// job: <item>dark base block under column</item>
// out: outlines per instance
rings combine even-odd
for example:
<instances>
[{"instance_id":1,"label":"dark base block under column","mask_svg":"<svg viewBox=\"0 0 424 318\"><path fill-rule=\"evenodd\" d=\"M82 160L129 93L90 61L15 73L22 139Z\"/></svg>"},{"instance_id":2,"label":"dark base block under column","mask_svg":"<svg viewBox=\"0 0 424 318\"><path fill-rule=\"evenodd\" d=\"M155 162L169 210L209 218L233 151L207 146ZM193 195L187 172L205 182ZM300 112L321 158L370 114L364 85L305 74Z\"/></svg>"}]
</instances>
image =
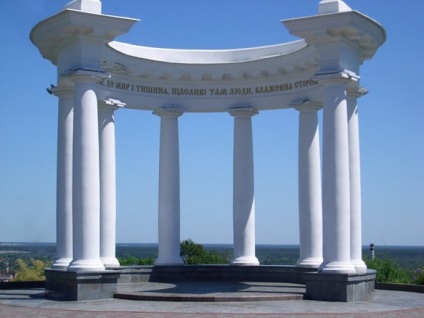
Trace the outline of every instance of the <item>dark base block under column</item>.
<instances>
[{"instance_id":1,"label":"dark base block under column","mask_svg":"<svg viewBox=\"0 0 424 318\"><path fill-rule=\"evenodd\" d=\"M306 292L305 299L314 300L345 302L368 301L373 299L375 285L376 271L372 270L367 270L367 272L359 274L335 274L313 273L304 273L304 279L306 286Z\"/></svg>"},{"instance_id":2,"label":"dark base block under column","mask_svg":"<svg viewBox=\"0 0 424 318\"><path fill-rule=\"evenodd\" d=\"M88 300L112 298L117 291L117 284L119 275L116 271L92 272L71 272L49 269L45 269L46 283L45 292L48 299L73 301L82 300Z\"/></svg>"}]
</instances>

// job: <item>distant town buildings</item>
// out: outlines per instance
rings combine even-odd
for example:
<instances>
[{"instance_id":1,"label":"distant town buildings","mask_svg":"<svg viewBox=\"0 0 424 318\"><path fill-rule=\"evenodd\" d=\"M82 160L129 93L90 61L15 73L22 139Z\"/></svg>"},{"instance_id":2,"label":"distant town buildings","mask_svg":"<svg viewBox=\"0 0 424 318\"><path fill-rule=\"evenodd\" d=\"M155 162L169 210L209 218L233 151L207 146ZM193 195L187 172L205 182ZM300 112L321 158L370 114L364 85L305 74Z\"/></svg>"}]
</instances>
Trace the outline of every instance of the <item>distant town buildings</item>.
<instances>
[{"instance_id":1,"label":"distant town buildings","mask_svg":"<svg viewBox=\"0 0 424 318\"><path fill-rule=\"evenodd\" d=\"M6 270L0 272L0 283L4 283L12 281L15 277L16 273L14 271L10 271Z\"/></svg>"},{"instance_id":2,"label":"distant town buildings","mask_svg":"<svg viewBox=\"0 0 424 318\"><path fill-rule=\"evenodd\" d=\"M5 269L1 271L0 272L0 283L10 282L11 281L15 278L16 274L16 272L14 271L10 271L9 266L9 260L8 262L7 260L3 262L5 266L1 266ZM2 263L0 258L0 264Z\"/></svg>"}]
</instances>

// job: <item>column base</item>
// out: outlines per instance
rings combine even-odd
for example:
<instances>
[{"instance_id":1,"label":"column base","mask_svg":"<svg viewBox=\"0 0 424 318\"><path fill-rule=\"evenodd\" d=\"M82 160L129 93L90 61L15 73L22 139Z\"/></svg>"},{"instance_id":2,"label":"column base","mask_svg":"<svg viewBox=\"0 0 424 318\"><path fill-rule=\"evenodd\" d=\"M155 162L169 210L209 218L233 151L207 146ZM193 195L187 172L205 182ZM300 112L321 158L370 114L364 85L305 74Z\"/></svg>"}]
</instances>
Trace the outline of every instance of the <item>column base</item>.
<instances>
[{"instance_id":1,"label":"column base","mask_svg":"<svg viewBox=\"0 0 424 318\"><path fill-rule=\"evenodd\" d=\"M100 259L102 263L103 263L106 268L119 268L120 266L120 264L116 257L101 257Z\"/></svg>"},{"instance_id":2,"label":"column base","mask_svg":"<svg viewBox=\"0 0 424 318\"><path fill-rule=\"evenodd\" d=\"M351 260L351 262L354 267L356 271L356 273L363 273L367 272L367 267L363 260Z\"/></svg>"},{"instance_id":3,"label":"column base","mask_svg":"<svg viewBox=\"0 0 424 318\"><path fill-rule=\"evenodd\" d=\"M73 272L84 272L99 271L103 271L105 270L105 266L103 264L100 260L74 260L76 261L72 261L68 268L68 271Z\"/></svg>"},{"instance_id":4,"label":"column base","mask_svg":"<svg viewBox=\"0 0 424 318\"><path fill-rule=\"evenodd\" d=\"M303 268L307 268L318 269L323 262L323 258L318 258L308 257L310 258L300 259L298 260L296 264L296 267Z\"/></svg>"},{"instance_id":5,"label":"column base","mask_svg":"<svg viewBox=\"0 0 424 318\"><path fill-rule=\"evenodd\" d=\"M260 265L260 264L258 260L255 256L239 256L241 257L236 257L231 260L230 265L243 266L253 266Z\"/></svg>"},{"instance_id":6,"label":"column base","mask_svg":"<svg viewBox=\"0 0 424 318\"><path fill-rule=\"evenodd\" d=\"M57 270L67 270L69 266L72 261L72 258L59 258L61 259L57 259L52 265L51 268Z\"/></svg>"},{"instance_id":7,"label":"column base","mask_svg":"<svg viewBox=\"0 0 424 318\"><path fill-rule=\"evenodd\" d=\"M332 262L324 263L320 266L318 271L319 273L328 274L351 274L356 273L355 267L354 267L350 261L346 262Z\"/></svg>"},{"instance_id":8,"label":"column base","mask_svg":"<svg viewBox=\"0 0 424 318\"><path fill-rule=\"evenodd\" d=\"M173 257L175 258L167 257L159 257L155 260L154 265L156 266L160 266L179 265L184 265L184 263L181 257Z\"/></svg>"}]
</instances>

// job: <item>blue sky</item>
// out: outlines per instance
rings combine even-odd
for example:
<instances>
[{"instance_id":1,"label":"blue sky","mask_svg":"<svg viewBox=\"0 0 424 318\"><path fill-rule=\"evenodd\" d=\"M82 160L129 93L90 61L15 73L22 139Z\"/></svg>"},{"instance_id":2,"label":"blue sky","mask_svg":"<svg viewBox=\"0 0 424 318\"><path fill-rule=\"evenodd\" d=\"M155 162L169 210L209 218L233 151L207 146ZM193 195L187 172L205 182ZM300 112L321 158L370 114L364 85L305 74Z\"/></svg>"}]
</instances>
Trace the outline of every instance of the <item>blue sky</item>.
<instances>
[{"instance_id":1,"label":"blue sky","mask_svg":"<svg viewBox=\"0 0 424 318\"><path fill-rule=\"evenodd\" d=\"M424 2L420 0L393 1L381 0L345 0L348 5L380 22L386 28L388 39L372 60L365 62L361 69L361 84L369 89L369 94L359 100L360 118L363 213L363 243L382 245L423 245L424 205L424 109L421 94L423 90L423 66L422 17ZM38 22L60 11L68 0L0 1L0 35L3 43L0 53L2 63L0 121L0 241L54 242L55 238L55 213L57 98L47 94L45 88L56 83L56 68L48 61L43 59L29 39L30 30ZM103 0L103 13L142 19L128 34L117 39L134 44L160 47L214 49L259 46L294 41L279 20L316 14L319 0L201 0L166 1L162 0ZM233 120L228 114L184 114L180 119L181 207L181 239L190 238L199 243L232 243L232 142ZM263 112L253 118L255 162L256 216L256 243L273 244L298 244L297 185L297 132L298 114L293 110ZM149 112L123 109L116 112L117 168L117 242L157 242L157 208L159 133L159 118Z\"/></svg>"}]
</instances>

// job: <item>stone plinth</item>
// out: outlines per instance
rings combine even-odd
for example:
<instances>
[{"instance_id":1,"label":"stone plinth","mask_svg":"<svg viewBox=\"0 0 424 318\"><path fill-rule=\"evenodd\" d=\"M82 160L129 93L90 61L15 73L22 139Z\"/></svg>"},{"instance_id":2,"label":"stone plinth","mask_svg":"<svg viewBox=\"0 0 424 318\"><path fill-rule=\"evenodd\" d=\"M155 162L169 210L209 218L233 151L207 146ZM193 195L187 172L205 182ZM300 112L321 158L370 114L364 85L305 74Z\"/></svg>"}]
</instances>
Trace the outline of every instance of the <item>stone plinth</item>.
<instances>
[{"instance_id":1,"label":"stone plinth","mask_svg":"<svg viewBox=\"0 0 424 318\"><path fill-rule=\"evenodd\" d=\"M184 265L182 266L137 266L123 267L118 271L120 275L118 280L118 284L146 282L170 282L193 281L228 281L271 282L282 282L303 284L303 274L312 270L304 268L299 268L292 266L244 266L212 265Z\"/></svg>"},{"instance_id":2,"label":"stone plinth","mask_svg":"<svg viewBox=\"0 0 424 318\"><path fill-rule=\"evenodd\" d=\"M201 281L206 282L248 282L289 283L306 285L305 299L329 301L350 302L371 300L373 296L376 272L372 270L359 274L328 274L318 273L310 269L291 266L240 266L218 265L185 265L181 266L138 266L122 267L118 269L94 272L71 272L59 270L46 269L46 298L60 300L91 300L113 298L118 291L120 285L147 283L171 283Z\"/></svg>"},{"instance_id":3,"label":"stone plinth","mask_svg":"<svg viewBox=\"0 0 424 318\"><path fill-rule=\"evenodd\" d=\"M57 270L47 269L45 270L46 282L45 292L48 299L74 301L113 298L113 296L117 291L117 284L119 273L115 271L83 272L72 272Z\"/></svg>"},{"instance_id":4,"label":"stone plinth","mask_svg":"<svg viewBox=\"0 0 424 318\"><path fill-rule=\"evenodd\" d=\"M372 300L374 292L375 284L376 271L372 270L368 270L364 273L354 274L343 274L305 273L304 275L304 279L306 286L306 292L305 299L313 300L346 302L365 301Z\"/></svg>"}]
</instances>

